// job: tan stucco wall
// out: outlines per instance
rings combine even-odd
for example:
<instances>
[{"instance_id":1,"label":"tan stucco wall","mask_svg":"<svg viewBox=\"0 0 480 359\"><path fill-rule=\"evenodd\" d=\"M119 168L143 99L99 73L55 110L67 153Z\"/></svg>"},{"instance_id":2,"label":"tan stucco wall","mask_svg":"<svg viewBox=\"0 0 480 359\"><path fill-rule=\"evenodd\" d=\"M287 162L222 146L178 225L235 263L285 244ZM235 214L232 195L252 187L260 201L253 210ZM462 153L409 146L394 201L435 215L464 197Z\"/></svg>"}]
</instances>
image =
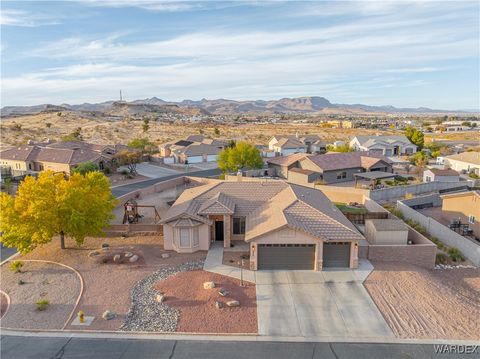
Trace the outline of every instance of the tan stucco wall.
<instances>
[{"instance_id":1,"label":"tan stucco wall","mask_svg":"<svg viewBox=\"0 0 480 359\"><path fill-rule=\"evenodd\" d=\"M373 244L382 245L400 245L407 244L408 238L408 230L406 229L403 231L377 231L373 225L371 220L365 220L365 236L369 243Z\"/></svg>"},{"instance_id":2,"label":"tan stucco wall","mask_svg":"<svg viewBox=\"0 0 480 359\"><path fill-rule=\"evenodd\" d=\"M39 164L43 165L43 170L50 170L56 172L65 172L66 174L70 174L70 166L67 164L61 164L57 163L45 162L41 161L43 162L36 162L37 167ZM39 166L38 169L36 170L40 170Z\"/></svg>"},{"instance_id":3,"label":"tan stucco wall","mask_svg":"<svg viewBox=\"0 0 480 359\"><path fill-rule=\"evenodd\" d=\"M465 195L460 195L456 197L442 197L442 211L445 212L445 218L452 218L456 217L461 219L462 223L468 223L468 217L471 215L475 217L475 223L473 224L469 223L469 227L474 231L475 236L480 237L480 198L473 193L469 193Z\"/></svg>"},{"instance_id":4,"label":"tan stucco wall","mask_svg":"<svg viewBox=\"0 0 480 359\"><path fill-rule=\"evenodd\" d=\"M174 250L179 253L192 253L201 250L208 250L210 246L210 228L207 224L203 224L198 226L199 236L199 243L198 247L183 248L178 245L175 240L175 228L165 223L163 230L164 230L164 248L167 250Z\"/></svg>"},{"instance_id":5,"label":"tan stucco wall","mask_svg":"<svg viewBox=\"0 0 480 359\"><path fill-rule=\"evenodd\" d=\"M12 170L22 171L26 171L27 169L27 163L24 161L20 161L10 160L0 159L0 165L8 167L11 167Z\"/></svg>"}]
</instances>

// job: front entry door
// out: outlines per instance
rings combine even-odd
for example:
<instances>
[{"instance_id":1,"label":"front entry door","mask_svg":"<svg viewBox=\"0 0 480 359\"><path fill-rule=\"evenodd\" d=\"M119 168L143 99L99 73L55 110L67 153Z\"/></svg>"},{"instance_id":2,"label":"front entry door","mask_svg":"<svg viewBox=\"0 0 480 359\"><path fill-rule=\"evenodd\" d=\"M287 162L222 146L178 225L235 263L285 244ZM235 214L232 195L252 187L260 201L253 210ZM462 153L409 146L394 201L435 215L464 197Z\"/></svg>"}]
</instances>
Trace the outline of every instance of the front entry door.
<instances>
[{"instance_id":1,"label":"front entry door","mask_svg":"<svg viewBox=\"0 0 480 359\"><path fill-rule=\"evenodd\" d=\"M215 221L215 240L218 241L224 241L224 222L222 221Z\"/></svg>"}]
</instances>

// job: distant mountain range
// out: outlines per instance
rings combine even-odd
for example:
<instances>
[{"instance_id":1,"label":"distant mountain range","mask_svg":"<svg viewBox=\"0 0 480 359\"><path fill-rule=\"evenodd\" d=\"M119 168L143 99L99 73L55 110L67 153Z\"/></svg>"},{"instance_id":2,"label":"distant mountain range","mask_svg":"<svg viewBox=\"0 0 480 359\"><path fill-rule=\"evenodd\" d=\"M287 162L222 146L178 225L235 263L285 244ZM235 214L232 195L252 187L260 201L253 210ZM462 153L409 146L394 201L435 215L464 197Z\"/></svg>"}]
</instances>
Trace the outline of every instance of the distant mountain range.
<instances>
[{"instance_id":1,"label":"distant mountain range","mask_svg":"<svg viewBox=\"0 0 480 359\"><path fill-rule=\"evenodd\" d=\"M1 116L8 117L47 112L72 111L89 112L97 112L109 116L142 116L150 114L163 114L167 113L189 115L225 115L248 114L265 115L284 114L402 114L464 113L477 111L456 111L436 110L423 107L415 108L397 108L393 106L372 106L360 104L333 104L325 97L312 97L284 98L278 100L272 100L266 101L262 100L242 101L223 99L210 100L204 99L198 101L192 100L184 100L180 102L165 101L156 97L128 102L122 101L110 101L99 103L85 103L76 105L62 104L58 106L49 104L30 106L6 106L0 110Z\"/></svg>"}]
</instances>

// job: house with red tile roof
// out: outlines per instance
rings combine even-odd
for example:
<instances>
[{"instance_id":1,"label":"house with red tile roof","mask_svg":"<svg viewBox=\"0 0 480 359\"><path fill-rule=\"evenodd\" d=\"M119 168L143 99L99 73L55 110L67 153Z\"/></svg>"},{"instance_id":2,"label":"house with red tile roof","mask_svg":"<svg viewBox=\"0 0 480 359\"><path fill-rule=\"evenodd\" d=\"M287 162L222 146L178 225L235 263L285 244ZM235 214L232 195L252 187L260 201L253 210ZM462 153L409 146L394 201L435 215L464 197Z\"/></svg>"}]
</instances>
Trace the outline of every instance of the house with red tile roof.
<instances>
[{"instance_id":1,"label":"house with red tile roof","mask_svg":"<svg viewBox=\"0 0 480 359\"><path fill-rule=\"evenodd\" d=\"M321 191L283 181L271 181L267 182L243 180L233 181L208 180L205 184L185 190L168 211L162 221L164 232L164 248L182 253L188 253L209 249L213 242L222 243L225 248L247 243L250 254L250 266L251 270L264 269L296 269L319 270L326 267L356 268L358 264L358 242L364 238L353 224L347 219Z\"/></svg>"},{"instance_id":2,"label":"house with red tile roof","mask_svg":"<svg viewBox=\"0 0 480 359\"><path fill-rule=\"evenodd\" d=\"M320 181L325 184L329 184L356 180L354 174L372 171L393 172L391 160L379 153L375 152L361 151L363 152L335 153L330 153L319 155L302 154L298 153L287 156L274 158L267 160L268 167L274 170L276 175L293 183L306 184Z\"/></svg>"}]
</instances>

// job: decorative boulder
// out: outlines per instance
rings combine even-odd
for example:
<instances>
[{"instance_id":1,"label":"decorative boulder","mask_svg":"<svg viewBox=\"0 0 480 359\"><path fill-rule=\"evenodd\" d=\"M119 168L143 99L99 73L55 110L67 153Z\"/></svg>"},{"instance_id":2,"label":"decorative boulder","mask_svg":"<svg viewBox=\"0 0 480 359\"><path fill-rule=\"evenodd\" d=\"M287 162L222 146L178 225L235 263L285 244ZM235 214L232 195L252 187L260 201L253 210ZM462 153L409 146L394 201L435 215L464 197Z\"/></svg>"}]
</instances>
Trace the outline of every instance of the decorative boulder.
<instances>
[{"instance_id":1,"label":"decorative boulder","mask_svg":"<svg viewBox=\"0 0 480 359\"><path fill-rule=\"evenodd\" d=\"M102 246L103 251L104 250L108 250L109 248L109 244L107 243L103 243Z\"/></svg>"},{"instance_id":2,"label":"decorative boulder","mask_svg":"<svg viewBox=\"0 0 480 359\"><path fill-rule=\"evenodd\" d=\"M203 285L204 289L211 289L215 288L215 283L213 282L204 282Z\"/></svg>"},{"instance_id":3,"label":"decorative boulder","mask_svg":"<svg viewBox=\"0 0 480 359\"><path fill-rule=\"evenodd\" d=\"M163 294L160 294L156 295L156 299L155 297L156 302L161 303L163 303L165 300L165 295Z\"/></svg>"},{"instance_id":4,"label":"decorative boulder","mask_svg":"<svg viewBox=\"0 0 480 359\"><path fill-rule=\"evenodd\" d=\"M126 258L129 258L133 256L133 253L129 252L125 252L125 254L124 254Z\"/></svg>"},{"instance_id":5,"label":"decorative boulder","mask_svg":"<svg viewBox=\"0 0 480 359\"><path fill-rule=\"evenodd\" d=\"M113 257L113 262L116 263L120 263L121 259L121 258L120 254L115 254Z\"/></svg>"},{"instance_id":6,"label":"decorative boulder","mask_svg":"<svg viewBox=\"0 0 480 359\"><path fill-rule=\"evenodd\" d=\"M170 258L170 254L166 253L162 253L161 256L164 260L165 259Z\"/></svg>"},{"instance_id":7,"label":"decorative boulder","mask_svg":"<svg viewBox=\"0 0 480 359\"><path fill-rule=\"evenodd\" d=\"M110 320L115 318L116 317L116 313L113 312L109 310L107 310L102 314L102 318L106 320Z\"/></svg>"},{"instance_id":8,"label":"decorative boulder","mask_svg":"<svg viewBox=\"0 0 480 359\"><path fill-rule=\"evenodd\" d=\"M224 305L223 304L222 302L218 301L216 301L215 304L216 309L222 309Z\"/></svg>"},{"instance_id":9,"label":"decorative boulder","mask_svg":"<svg viewBox=\"0 0 480 359\"><path fill-rule=\"evenodd\" d=\"M95 257L100 255L100 252L98 251L91 251L88 256L91 257Z\"/></svg>"},{"instance_id":10,"label":"decorative boulder","mask_svg":"<svg viewBox=\"0 0 480 359\"><path fill-rule=\"evenodd\" d=\"M240 302L236 300L233 300L229 301L225 304L229 307L238 307L240 306Z\"/></svg>"},{"instance_id":11,"label":"decorative boulder","mask_svg":"<svg viewBox=\"0 0 480 359\"><path fill-rule=\"evenodd\" d=\"M132 263L137 261L139 259L138 255L133 255L133 256L129 258L129 262L133 262Z\"/></svg>"},{"instance_id":12,"label":"decorative boulder","mask_svg":"<svg viewBox=\"0 0 480 359\"><path fill-rule=\"evenodd\" d=\"M225 288L221 288L219 291L219 295L223 297L227 296L229 293Z\"/></svg>"}]
</instances>

